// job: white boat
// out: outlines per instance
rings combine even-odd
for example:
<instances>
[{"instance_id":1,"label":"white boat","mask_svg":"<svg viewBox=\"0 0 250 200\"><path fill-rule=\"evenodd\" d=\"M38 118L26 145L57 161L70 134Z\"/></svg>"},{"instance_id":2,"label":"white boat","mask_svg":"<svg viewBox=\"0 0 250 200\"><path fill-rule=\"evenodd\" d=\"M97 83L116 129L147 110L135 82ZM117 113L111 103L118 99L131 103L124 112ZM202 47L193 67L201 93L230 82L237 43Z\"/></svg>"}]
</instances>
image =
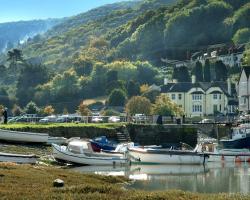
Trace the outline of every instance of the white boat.
<instances>
[{"instance_id":1,"label":"white boat","mask_svg":"<svg viewBox=\"0 0 250 200\"><path fill-rule=\"evenodd\" d=\"M197 152L194 150L195 151L181 150L161 149L145 148L136 147L132 148L128 148L128 158L129 158L131 162L146 164L204 164L206 163L208 158L206 154Z\"/></svg>"},{"instance_id":2,"label":"white boat","mask_svg":"<svg viewBox=\"0 0 250 200\"><path fill-rule=\"evenodd\" d=\"M25 132L16 131L6 130L0 129L0 140L8 141L30 143L46 143L48 140L49 135L45 133L41 133Z\"/></svg>"},{"instance_id":3,"label":"white boat","mask_svg":"<svg viewBox=\"0 0 250 200\"><path fill-rule=\"evenodd\" d=\"M25 164L35 164L38 158L36 155L30 155L16 154L6 153L0 152L0 162L9 162Z\"/></svg>"},{"instance_id":4,"label":"white boat","mask_svg":"<svg viewBox=\"0 0 250 200\"><path fill-rule=\"evenodd\" d=\"M61 146L54 144L52 144L53 150L53 155L56 160L85 165L122 165L126 163L127 159L125 158L125 154L119 153L110 153L98 152L94 152L89 141L85 140L73 140L68 143L68 146Z\"/></svg>"},{"instance_id":5,"label":"white boat","mask_svg":"<svg viewBox=\"0 0 250 200\"><path fill-rule=\"evenodd\" d=\"M51 146L52 143L57 144L66 144L67 142L67 138L61 137L55 137L49 136L48 139L47 144L50 144Z\"/></svg>"}]
</instances>

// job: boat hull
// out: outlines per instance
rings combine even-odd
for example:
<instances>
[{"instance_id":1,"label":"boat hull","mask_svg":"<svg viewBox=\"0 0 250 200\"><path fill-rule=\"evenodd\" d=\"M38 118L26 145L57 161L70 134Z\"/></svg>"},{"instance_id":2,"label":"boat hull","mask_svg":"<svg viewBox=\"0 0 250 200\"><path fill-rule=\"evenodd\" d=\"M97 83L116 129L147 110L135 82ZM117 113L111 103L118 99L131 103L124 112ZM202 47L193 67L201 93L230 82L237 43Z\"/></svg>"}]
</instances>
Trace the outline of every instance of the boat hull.
<instances>
[{"instance_id":1,"label":"boat hull","mask_svg":"<svg viewBox=\"0 0 250 200\"><path fill-rule=\"evenodd\" d=\"M123 157L115 156L108 156L110 157L100 154L102 153L98 154L101 155L97 157L96 154L93 156L86 156L85 154L81 153L73 153L67 150L66 146L61 146L54 144L52 144L53 150L53 154L55 159L62 161L78 164L85 165L124 165L127 161L128 160Z\"/></svg>"},{"instance_id":2,"label":"boat hull","mask_svg":"<svg viewBox=\"0 0 250 200\"><path fill-rule=\"evenodd\" d=\"M172 151L170 151L172 150L159 152L155 151L147 152L146 150L140 149L128 149L128 158L129 156L131 162L146 164L186 164L190 165L197 164L205 164L207 161L208 157L204 154L202 154L194 152L190 152Z\"/></svg>"},{"instance_id":3,"label":"boat hull","mask_svg":"<svg viewBox=\"0 0 250 200\"><path fill-rule=\"evenodd\" d=\"M8 141L28 143L46 143L48 140L49 135L45 133L41 133L23 132L16 131L4 130L0 129L0 140Z\"/></svg>"},{"instance_id":4,"label":"boat hull","mask_svg":"<svg viewBox=\"0 0 250 200\"><path fill-rule=\"evenodd\" d=\"M209 157L208 162L250 162L250 151L245 149L239 150L241 149L223 149L221 150L217 151L219 152L208 153Z\"/></svg>"},{"instance_id":5,"label":"boat hull","mask_svg":"<svg viewBox=\"0 0 250 200\"><path fill-rule=\"evenodd\" d=\"M4 153L0 152L0 162L10 162L24 164L35 164L36 162L38 157L35 155L28 155L16 154Z\"/></svg>"},{"instance_id":6,"label":"boat hull","mask_svg":"<svg viewBox=\"0 0 250 200\"><path fill-rule=\"evenodd\" d=\"M220 140L221 145L222 143L223 148L228 149L241 149L246 148L250 149L250 134L248 137L236 139L224 140Z\"/></svg>"}]
</instances>

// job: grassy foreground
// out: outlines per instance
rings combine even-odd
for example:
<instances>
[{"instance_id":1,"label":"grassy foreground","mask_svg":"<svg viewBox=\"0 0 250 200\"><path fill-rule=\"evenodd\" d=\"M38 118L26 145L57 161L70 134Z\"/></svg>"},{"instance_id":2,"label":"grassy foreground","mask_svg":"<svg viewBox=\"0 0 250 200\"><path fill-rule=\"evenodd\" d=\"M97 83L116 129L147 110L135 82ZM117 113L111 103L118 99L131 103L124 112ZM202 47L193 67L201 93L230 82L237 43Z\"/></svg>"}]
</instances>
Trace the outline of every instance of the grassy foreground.
<instances>
[{"instance_id":1,"label":"grassy foreground","mask_svg":"<svg viewBox=\"0 0 250 200\"><path fill-rule=\"evenodd\" d=\"M127 180L121 177L112 177L92 175L82 174L68 170L51 167L23 165L17 165L5 163L0 163L0 191L1 199L9 199L13 200L18 199L44 199L48 200L53 199L91 199L95 200L102 199L102 200L111 199L141 200L146 199L148 200L153 199L158 200L162 199L171 200L243 200L250 199L250 196L222 194L201 194L179 191L151 192L136 190L126 190L124 186ZM53 180L57 178L63 179L66 185L62 188L53 188Z\"/></svg>"}]
</instances>

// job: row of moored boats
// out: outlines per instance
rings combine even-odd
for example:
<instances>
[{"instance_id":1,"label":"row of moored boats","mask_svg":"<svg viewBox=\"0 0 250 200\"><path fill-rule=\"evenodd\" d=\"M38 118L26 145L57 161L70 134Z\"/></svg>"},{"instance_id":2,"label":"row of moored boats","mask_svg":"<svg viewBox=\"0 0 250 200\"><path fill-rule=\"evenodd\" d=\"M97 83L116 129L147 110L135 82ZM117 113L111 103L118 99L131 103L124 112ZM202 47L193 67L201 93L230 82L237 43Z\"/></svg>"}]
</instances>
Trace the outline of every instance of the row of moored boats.
<instances>
[{"instance_id":1,"label":"row of moored boats","mask_svg":"<svg viewBox=\"0 0 250 200\"><path fill-rule=\"evenodd\" d=\"M143 146L137 145L132 142L128 143L115 144L114 142L111 142L104 136L93 139L85 139L75 138L69 139L58 137L49 137L49 135L44 133L36 133L12 131L0 129L0 140L5 140L10 141L21 142L44 143L51 144L53 149L53 157L60 162L74 163L84 165L123 165L129 163L154 164L185 164L200 165L205 164L208 162L250 162L250 154L248 141L250 137L250 126L243 125L234 129L231 139L221 141L227 148L220 149L216 147L211 151L203 148L204 144L198 144L193 150L186 150L179 148L158 146L154 145L150 146ZM21 162L34 163L37 158L35 155L25 155L0 153L0 161ZM239 145L239 140L244 141L246 145ZM239 146L234 146L235 143Z\"/></svg>"}]
</instances>

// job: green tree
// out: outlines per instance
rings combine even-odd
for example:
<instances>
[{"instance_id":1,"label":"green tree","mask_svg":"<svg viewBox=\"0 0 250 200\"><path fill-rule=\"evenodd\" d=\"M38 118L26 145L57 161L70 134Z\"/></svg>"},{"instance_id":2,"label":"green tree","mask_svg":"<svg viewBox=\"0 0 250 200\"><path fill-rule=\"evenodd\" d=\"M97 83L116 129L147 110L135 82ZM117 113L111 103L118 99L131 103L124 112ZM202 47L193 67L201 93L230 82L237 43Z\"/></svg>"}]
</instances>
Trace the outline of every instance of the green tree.
<instances>
[{"instance_id":1,"label":"green tree","mask_svg":"<svg viewBox=\"0 0 250 200\"><path fill-rule=\"evenodd\" d=\"M227 73L228 71L226 65L221 61L216 61L215 64L215 73L216 79L214 80L219 81L226 81L227 77Z\"/></svg>"},{"instance_id":2,"label":"green tree","mask_svg":"<svg viewBox=\"0 0 250 200\"><path fill-rule=\"evenodd\" d=\"M211 75L210 66L210 62L207 58L205 61L204 70L204 81L206 82L210 82L211 80Z\"/></svg>"},{"instance_id":3,"label":"green tree","mask_svg":"<svg viewBox=\"0 0 250 200\"><path fill-rule=\"evenodd\" d=\"M134 63L137 68L138 73L137 74L136 80L141 84L153 84L154 82L155 77L158 73L158 70L154 67L148 62L144 62L138 61L135 63Z\"/></svg>"},{"instance_id":4,"label":"green tree","mask_svg":"<svg viewBox=\"0 0 250 200\"><path fill-rule=\"evenodd\" d=\"M118 79L118 72L115 70L110 70L106 73L107 81L106 79L107 84L109 84L113 82L116 82Z\"/></svg>"},{"instance_id":5,"label":"green tree","mask_svg":"<svg viewBox=\"0 0 250 200\"><path fill-rule=\"evenodd\" d=\"M173 71L172 77L173 79L177 79L178 82L190 82L191 80L189 72L187 67L186 66L183 66L179 67L175 67Z\"/></svg>"},{"instance_id":6,"label":"green tree","mask_svg":"<svg viewBox=\"0 0 250 200\"><path fill-rule=\"evenodd\" d=\"M134 115L138 113L141 114L149 115L151 112L152 105L150 101L145 97L138 96L134 96L127 102L126 107L125 109L128 115Z\"/></svg>"},{"instance_id":7,"label":"green tree","mask_svg":"<svg viewBox=\"0 0 250 200\"><path fill-rule=\"evenodd\" d=\"M170 116L173 115L183 115L184 112L183 111L179 106L172 101L171 100L166 94L162 94L156 98L155 104L153 104L152 113L156 115Z\"/></svg>"},{"instance_id":8,"label":"green tree","mask_svg":"<svg viewBox=\"0 0 250 200\"><path fill-rule=\"evenodd\" d=\"M128 96L129 98L133 96L136 96L140 94L140 87L139 83L132 80L129 80L127 84L127 90Z\"/></svg>"},{"instance_id":9,"label":"green tree","mask_svg":"<svg viewBox=\"0 0 250 200\"><path fill-rule=\"evenodd\" d=\"M108 105L111 106L124 106L125 104L126 98L126 94L124 93L125 92L119 89L114 89L109 96L108 101Z\"/></svg>"},{"instance_id":10,"label":"green tree","mask_svg":"<svg viewBox=\"0 0 250 200\"><path fill-rule=\"evenodd\" d=\"M49 73L46 67L45 67L41 65L35 65L27 63L26 63L21 70L20 74L17 81L17 86L16 84L17 89L16 96L18 99L19 104L22 106L26 105L27 103L33 99L35 91L36 86L40 85L38 84L43 84L49 80Z\"/></svg>"},{"instance_id":11,"label":"green tree","mask_svg":"<svg viewBox=\"0 0 250 200\"><path fill-rule=\"evenodd\" d=\"M250 28L242 28L244 29L240 29L234 34L233 39L233 40L235 44L240 44L250 42Z\"/></svg>"},{"instance_id":12,"label":"green tree","mask_svg":"<svg viewBox=\"0 0 250 200\"><path fill-rule=\"evenodd\" d=\"M203 82L203 72L202 63L198 61L195 63L195 65L193 71L193 76L194 74L196 78L196 82Z\"/></svg>"},{"instance_id":13,"label":"green tree","mask_svg":"<svg viewBox=\"0 0 250 200\"><path fill-rule=\"evenodd\" d=\"M0 90L0 104L2 104L6 107L10 107L11 102L9 98L9 96L5 88L1 87Z\"/></svg>"},{"instance_id":14,"label":"green tree","mask_svg":"<svg viewBox=\"0 0 250 200\"><path fill-rule=\"evenodd\" d=\"M30 101L25 107L24 109L25 113L30 114L38 114L40 111L39 107L32 101Z\"/></svg>"}]
</instances>

